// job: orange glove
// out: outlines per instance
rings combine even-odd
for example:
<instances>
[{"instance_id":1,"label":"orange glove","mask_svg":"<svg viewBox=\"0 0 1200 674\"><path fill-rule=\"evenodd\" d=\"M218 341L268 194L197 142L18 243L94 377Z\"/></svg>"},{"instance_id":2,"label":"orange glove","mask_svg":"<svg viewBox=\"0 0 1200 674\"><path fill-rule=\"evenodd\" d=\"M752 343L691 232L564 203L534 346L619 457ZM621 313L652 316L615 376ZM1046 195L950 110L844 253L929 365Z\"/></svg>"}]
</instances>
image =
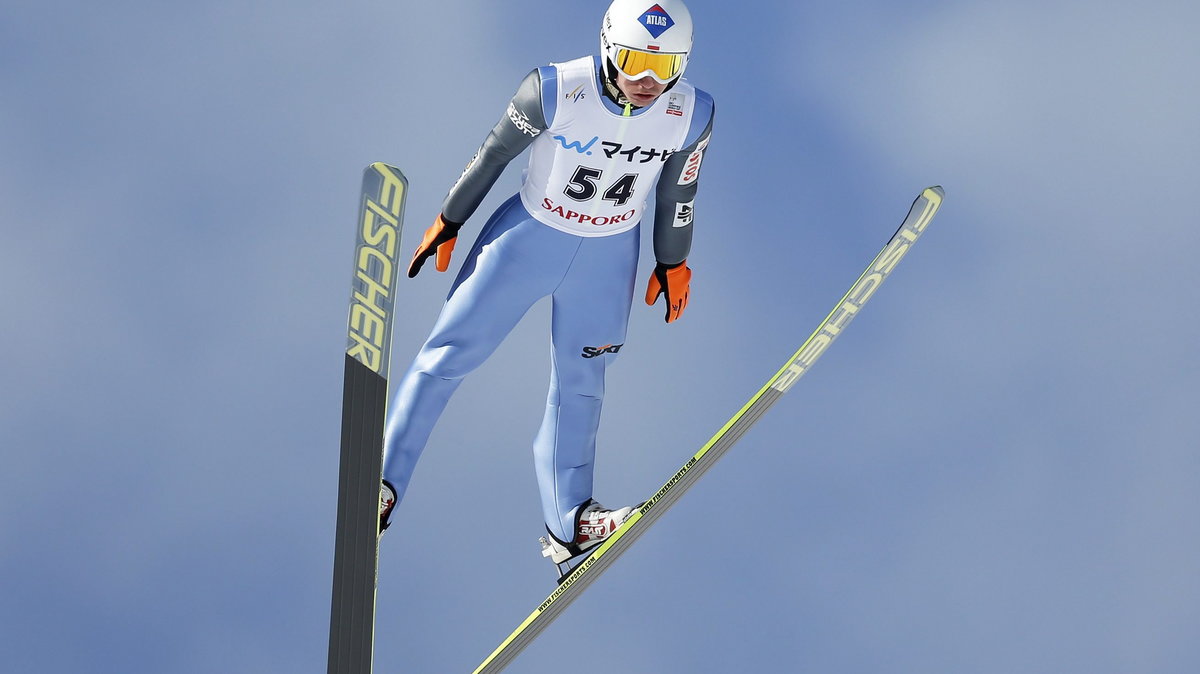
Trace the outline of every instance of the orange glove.
<instances>
[{"instance_id":1,"label":"orange glove","mask_svg":"<svg viewBox=\"0 0 1200 674\"><path fill-rule=\"evenodd\" d=\"M666 294L666 310L665 321L669 323L680 318L688 302L689 288L692 273L685 260L673 266L657 263L654 273L650 276L645 300L647 305L654 305L659 295Z\"/></svg>"},{"instance_id":2,"label":"orange glove","mask_svg":"<svg viewBox=\"0 0 1200 674\"><path fill-rule=\"evenodd\" d=\"M427 259L436 254L436 269L441 273L448 269L452 251L455 245L458 232L463 224L446 221L439 213L434 223L425 232L422 242L414 254L408 269L408 278L415 277Z\"/></svg>"}]
</instances>

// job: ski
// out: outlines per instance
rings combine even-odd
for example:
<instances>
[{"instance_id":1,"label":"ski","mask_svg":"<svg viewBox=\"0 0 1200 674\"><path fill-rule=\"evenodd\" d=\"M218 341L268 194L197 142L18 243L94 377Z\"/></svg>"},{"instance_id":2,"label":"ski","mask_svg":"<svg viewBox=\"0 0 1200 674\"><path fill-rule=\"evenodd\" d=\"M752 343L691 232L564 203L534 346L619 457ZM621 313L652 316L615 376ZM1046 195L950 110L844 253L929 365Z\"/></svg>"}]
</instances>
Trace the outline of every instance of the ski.
<instances>
[{"instance_id":1,"label":"ski","mask_svg":"<svg viewBox=\"0 0 1200 674\"><path fill-rule=\"evenodd\" d=\"M557 588L475 669L475 674L498 673L557 618L559 614L593 582L694 484L739 439L806 373L829 346L844 330L922 234L942 203L944 193L940 185L926 188L916 199L901 226L817 328L791 357L739 411L606 541L596 548L563 577Z\"/></svg>"},{"instance_id":2,"label":"ski","mask_svg":"<svg viewBox=\"0 0 1200 674\"><path fill-rule=\"evenodd\" d=\"M375 162L364 170L358 220L346 345L337 515L328 661L328 674L369 674L372 670L378 554L379 503L383 442L396 281L400 264L398 256L408 181L397 168Z\"/></svg>"}]
</instances>

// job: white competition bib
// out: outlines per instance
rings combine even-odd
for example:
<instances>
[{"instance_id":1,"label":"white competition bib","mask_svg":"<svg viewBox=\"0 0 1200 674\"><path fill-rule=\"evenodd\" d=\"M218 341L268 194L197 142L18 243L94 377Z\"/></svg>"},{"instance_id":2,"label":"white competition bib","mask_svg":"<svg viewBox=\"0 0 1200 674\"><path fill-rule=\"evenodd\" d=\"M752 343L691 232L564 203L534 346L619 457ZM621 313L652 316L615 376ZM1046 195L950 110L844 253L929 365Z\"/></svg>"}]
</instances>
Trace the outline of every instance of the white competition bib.
<instances>
[{"instance_id":1,"label":"white competition bib","mask_svg":"<svg viewBox=\"0 0 1200 674\"><path fill-rule=\"evenodd\" d=\"M625 117L608 110L600 99L594 60L590 56L555 65L558 75L558 99L552 125L533 141L528 170L520 194L523 205L536 219L556 229L582 236L605 236L627 231L638 224L667 157L682 148L691 122L695 101L694 88L682 80L636 116Z\"/></svg>"}]
</instances>

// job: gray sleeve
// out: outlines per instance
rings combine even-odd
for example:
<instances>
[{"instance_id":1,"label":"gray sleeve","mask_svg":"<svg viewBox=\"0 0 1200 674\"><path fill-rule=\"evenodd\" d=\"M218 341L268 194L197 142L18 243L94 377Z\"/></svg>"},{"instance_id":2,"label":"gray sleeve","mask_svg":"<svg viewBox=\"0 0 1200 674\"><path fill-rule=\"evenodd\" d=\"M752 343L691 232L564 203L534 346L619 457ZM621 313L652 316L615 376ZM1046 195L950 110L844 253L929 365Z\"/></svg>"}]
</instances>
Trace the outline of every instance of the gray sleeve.
<instances>
[{"instance_id":1,"label":"gray sleeve","mask_svg":"<svg viewBox=\"0 0 1200 674\"><path fill-rule=\"evenodd\" d=\"M657 262L667 265L675 265L685 260L690 252L693 232L694 202L698 187L700 166L711 134L713 119L710 115L707 125L692 144L670 156L665 163L657 188L653 241L654 252Z\"/></svg>"},{"instance_id":2,"label":"gray sleeve","mask_svg":"<svg viewBox=\"0 0 1200 674\"><path fill-rule=\"evenodd\" d=\"M507 108L505 115L499 120L445 198L442 209L442 216L450 222L465 223L475 211L508 164L525 150L540 133L548 128L541 102L541 78L538 68L525 77Z\"/></svg>"}]
</instances>

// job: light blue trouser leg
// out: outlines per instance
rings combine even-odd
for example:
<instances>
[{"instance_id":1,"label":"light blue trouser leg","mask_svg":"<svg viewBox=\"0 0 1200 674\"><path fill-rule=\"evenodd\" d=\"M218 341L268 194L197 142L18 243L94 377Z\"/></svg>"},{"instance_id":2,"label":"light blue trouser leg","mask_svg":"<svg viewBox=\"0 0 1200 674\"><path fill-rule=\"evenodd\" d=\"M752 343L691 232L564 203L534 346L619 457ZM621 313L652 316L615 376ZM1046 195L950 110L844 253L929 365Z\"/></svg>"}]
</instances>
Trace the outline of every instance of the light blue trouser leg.
<instances>
[{"instance_id":1,"label":"light blue trouser leg","mask_svg":"<svg viewBox=\"0 0 1200 674\"><path fill-rule=\"evenodd\" d=\"M556 536L569 541L574 509L591 497L593 462L606 365L615 358L616 350L586 359L584 347L611 347L624 342L637 262L639 239L638 229L610 237L580 237L555 230L531 218L515 196L499 208L488 222L469 253L431 334L399 385L389 413L384 445L384 476L396 489L398 503L402 500L416 464L438 418L464 377L484 362L536 301L552 294L552 377L545 418L534 444L535 465L547 525Z\"/></svg>"},{"instance_id":2,"label":"light blue trouser leg","mask_svg":"<svg viewBox=\"0 0 1200 674\"><path fill-rule=\"evenodd\" d=\"M530 218L515 196L498 209L481 232L467 257L430 335L400 383L390 409L385 433L383 477L395 486L398 504L405 492L417 462L438 418L464 377L487 359L535 301L553 291L572 252L577 238L555 231Z\"/></svg>"},{"instance_id":3,"label":"light blue trouser leg","mask_svg":"<svg viewBox=\"0 0 1200 674\"><path fill-rule=\"evenodd\" d=\"M585 238L569 269L553 295L551 380L544 420L534 443L535 467L540 488L545 520L550 531L561 540L569 542L574 539L574 518L577 507L592 497L594 460L604 389L605 369L614 360L625 339L638 259L639 235L636 229L612 237Z\"/></svg>"}]
</instances>

